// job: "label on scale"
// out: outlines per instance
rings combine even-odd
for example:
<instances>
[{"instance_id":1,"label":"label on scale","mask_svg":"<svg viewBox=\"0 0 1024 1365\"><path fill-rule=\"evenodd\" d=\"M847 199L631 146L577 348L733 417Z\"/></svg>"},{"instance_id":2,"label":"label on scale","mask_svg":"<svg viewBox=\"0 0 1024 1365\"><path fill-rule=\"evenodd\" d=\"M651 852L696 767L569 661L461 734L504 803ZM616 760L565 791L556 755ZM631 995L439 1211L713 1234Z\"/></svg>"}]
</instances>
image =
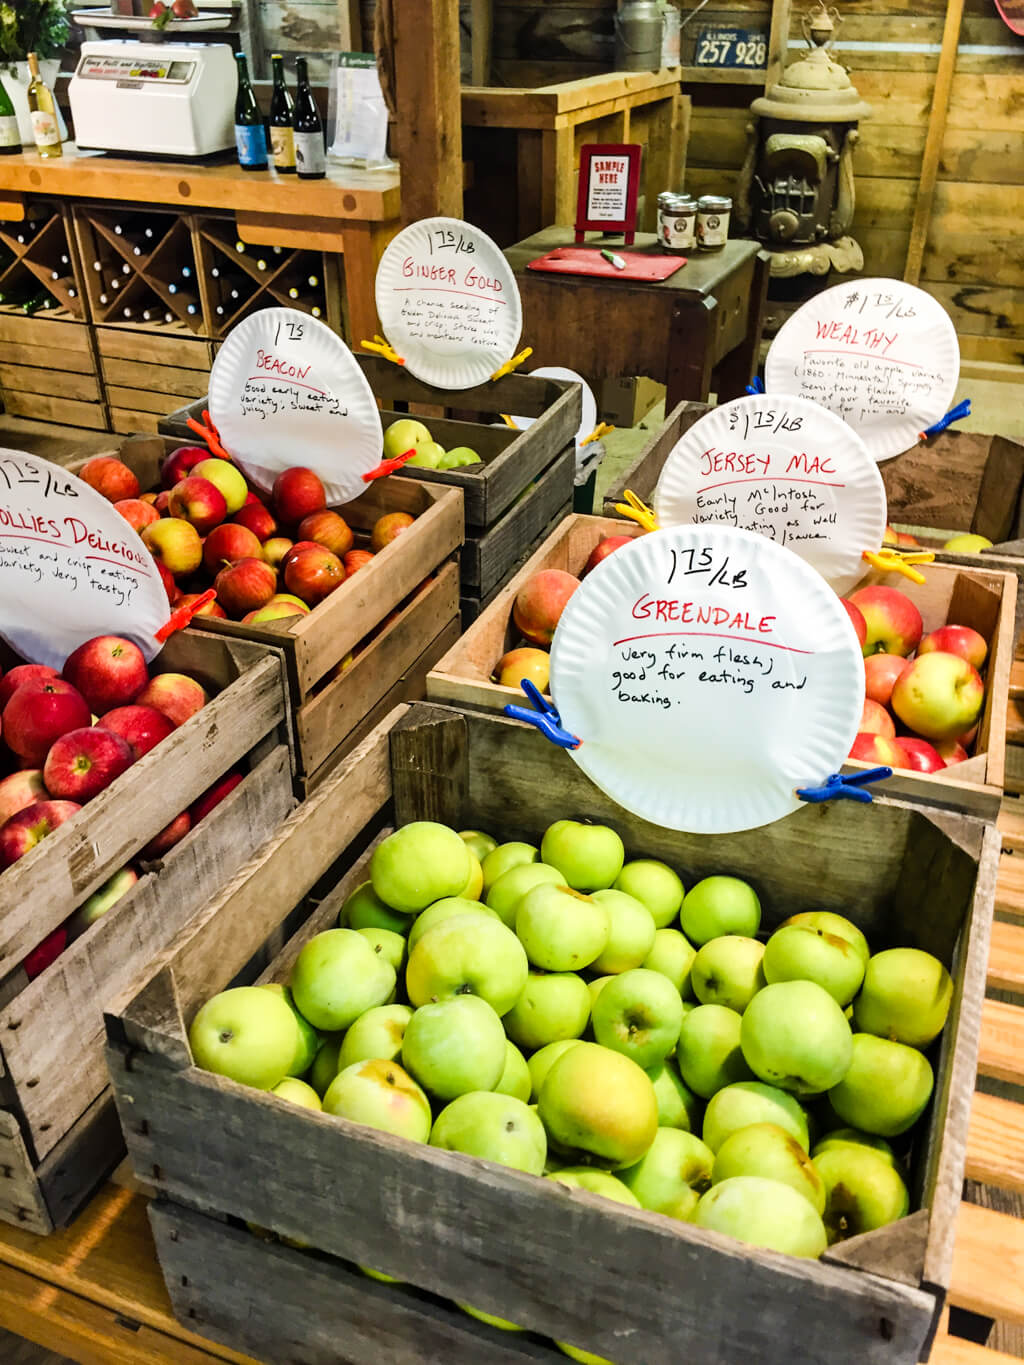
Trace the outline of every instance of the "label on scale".
<instances>
[{"instance_id":1,"label":"label on scale","mask_svg":"<svg viewBox=\"0 0 1024 1365\"><path fill-rule=\"evenodd\" d=\"M384 335L415 377L445 390L464 389L486 382L494 371L514 356L522 328L522 311L517 281L500 248L484 233L464 221L438 217L420 221L399 232L384 251L376 277L375 297Z\"/></svg>"},{"instance_id":2,"label":"label on scale","mask_svg":"<svg viewBox=\"0 0 1024 1365\"><path fill-rule=\"evenodd\" d=\"M798 808L795 788L818 785L842 766L858 729L864 701L863 660L857 636L842 603L821 576L792 552L750 532L725 526L675 527L641 536L609 555L589 573L563 610L551 650L551 692L564 726L583 742L569 754L601 789L632 813L664 827L711 834L756 828Z\"/></svg>"},{"instance_id":3,"label":"label on scale","mask_svg":"<svg viewBox=\"0 0 1024 1365\"><path fill-rule=\"evenodd\" d=\"M752 531L790 549L818 570L838 594L848 591L866 572L861 552L880 548L886 523L886 496L880 473L865 444L849 425L830 411L806 399L775 394L746 396L711 410L683 435L667 457L652 502L660 526L722 524Z\"/></svg>"},{"instance_id":4,"label":"label on scale","mask_svg":"<svg viewBox=\"0 0 1024 1365\"><path fill-rule=\"evenodd\" d=\"M313 469L323 482L330 506L345 504L368 487L362 476L377 467L382 459L383 437L379 411L366 378L346 344L323 323L296 309L272 308L257 311L234 327L221 347L210 371L209 410L225 449L253 482L268 492L277 474L297 465Z\"/></svg>"},{"instance_id":5,"label":"label on scale","mask_svg":"<svg viewBox=\"0 0 1024 1365\"><path fill-rule=\"evenodd\" d=\"M61 669L67 656L83 642L98 635L115 634L132 639L150 661L160 650L154 635L170 618L170 606L153 557L135 532L107 499L74 475L24 452L0 449L0 634L25 660Z\"/></svg>"},{"instance_id":6,"label":"label on scale","mask_svg":"<svg viewBox=\"0 0 1024 1365\"><path fill-rule=\"evenodd\" d=\"M958 342L952 322L940 304L923 290L898 280L883 279L853 279L826 290L802 305L784 324L770 347L765 366L765 388L769 394L796 394L822 404L850 424L863 439L874 459L882 462L916 445L919 434L947 413L957 388L960 360Z\"/></svg>"}]
</instances>

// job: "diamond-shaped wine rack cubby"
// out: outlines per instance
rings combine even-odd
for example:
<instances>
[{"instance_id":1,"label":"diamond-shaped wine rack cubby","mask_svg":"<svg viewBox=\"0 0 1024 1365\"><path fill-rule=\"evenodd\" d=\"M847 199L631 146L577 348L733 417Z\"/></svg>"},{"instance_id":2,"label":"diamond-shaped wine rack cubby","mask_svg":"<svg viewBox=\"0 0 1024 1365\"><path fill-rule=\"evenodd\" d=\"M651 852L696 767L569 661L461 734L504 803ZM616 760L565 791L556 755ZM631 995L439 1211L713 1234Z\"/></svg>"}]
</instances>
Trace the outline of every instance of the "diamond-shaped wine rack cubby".
<instances>
[{"instance_id":1,"label":"diamond-shaped wine rack cubby","mask_svg":"<svg viewBox=\"0 0 1024 1365\"><path fill-rule=\"evenodd\" d=\"M43 201L33 201L23 221L0 222L0 307L31 315L43 311L67 321L84 321L86 316L82 284L73 243L68 212L59 205Z\"/></svg>"},{"instance_id":2,"label":"diamond-shaped wine rack cubby","mask_svg":"<svg viewBox=\"0 0 1024 1365\"><path fill-rule=\"evenodd\" d=\"M81 263L93 319L97 324L138 326L201 335L205 333L190 219L172 211L106 207L101 210L79 207L75 212Z\"/></svg>"}]
</instances>

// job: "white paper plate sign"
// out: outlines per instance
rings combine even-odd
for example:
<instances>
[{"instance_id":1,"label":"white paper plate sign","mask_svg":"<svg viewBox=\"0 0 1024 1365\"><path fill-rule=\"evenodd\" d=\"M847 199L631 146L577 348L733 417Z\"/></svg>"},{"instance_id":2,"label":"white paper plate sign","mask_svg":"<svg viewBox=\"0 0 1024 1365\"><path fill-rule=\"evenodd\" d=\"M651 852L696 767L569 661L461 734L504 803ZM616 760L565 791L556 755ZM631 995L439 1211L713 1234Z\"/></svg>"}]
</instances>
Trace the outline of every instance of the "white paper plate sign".
<instances>
[{"instance_id":1,"label":"white paper plate sign","mask_svg":"<svg viewBox=\"0 0 1024 1365\"><path fill-rule=\"evenodd\" d=\"M916 445L919 434L946 414L951 404L958 383L960 359L955 329L947 313L935 299L915 286L892 279L852 279L820 293L799 308L783 325L769 350L765 367L765 386L769 395L794 394L816 401L846 420L863 438L876 461L888 459Z\"/></svg>"},{"instance_id":2,"label":"white paper plate sign","mask_svg":"<svg viewBox=\"0 0 1024 1365\"><path fill-rule=\"evenodd\" d=\"M585 439L592 434L597 426L597 405L594 393L584 378L575 371L564 367L550 366L536 369L530 372L531 377L547 378L573 383L578 383L581 387L582 418L575 439L578 453ZM520 430L527 430L538 418L513 415L512 420Z\"/></svg>"},{"instance_id":3,"label":"white paper plate sign","mask_svg":"<svg viewBox=\"0 0 1024 1365\"><path fill-rule=\"evenodd\" d=\"M723 526L668 528L640 537L607 558L584 579L563 611L551 649L551 693L564 727L583 741L570 755L596 784L624 808L663 827L711 834L760 827L797 809L796 788L818 785L840 769L857 732L864 700L863 658L847 612L822 577L792 552L748 531Z\"/></svg>"},{"instance_id":4,"label":"white paper plate sign","mask_svg":"<svg viewBox=\"0 0 1024 1365\"><path fill-rule=\"evenodd\" d=\"M465 389L484 382L515 354L522 327L521 301L516 279L501 250L484 232L460 220L439 217L419 221L399 232L384 251L376 277L376 303L385 337L417 379L444 389Z\"/></svg>"},{"instance_id":5,"label":"white paper plate sign","mask_svg":"<svg viewBox=\"0 0 1024 1365\"><path fill-rule=\"evenodd\" d=\"M863 551L879 548L886 523L886 496L879 470L860 437L846 422L815 402L777 394L747 396L713 409L685 432L667 458L654 494L654 509L660 526L722 524L758 533L795 552L820 572L837 592L845 593L864 575Z\"/></svg>"},{"instance_id":6,"label":"white paper plate sign","mask_svg":"<svg viewBox=\"0 0 1024 1365\"><path fill-rule=\"evenodd\" d=\"M268 492L277 474L292 466L312 468L323 481L329 505L345 504L367 488L363 476L382 462L383 435L378 408L365 376L345 343L322 322L294 309L272 308L256 312L233 328L212 365L209 389L209 410L224 447L252 481Z\"/></svg>"},{"instance_id":7,"label":"white paper plate sign","mask_svg":"<svg viewBox=\"0 0 1024 1365\"><path fill-rule=\"evenodd\" d=\"M149 661L160 651L155 633L168 621L171 611L155 562L138 535L105 498L77 477L30 454L0 449L0 635L26 660L60 669L68 655L84 641L106 633L132 638Z\"/></svg>"}]
</instances>

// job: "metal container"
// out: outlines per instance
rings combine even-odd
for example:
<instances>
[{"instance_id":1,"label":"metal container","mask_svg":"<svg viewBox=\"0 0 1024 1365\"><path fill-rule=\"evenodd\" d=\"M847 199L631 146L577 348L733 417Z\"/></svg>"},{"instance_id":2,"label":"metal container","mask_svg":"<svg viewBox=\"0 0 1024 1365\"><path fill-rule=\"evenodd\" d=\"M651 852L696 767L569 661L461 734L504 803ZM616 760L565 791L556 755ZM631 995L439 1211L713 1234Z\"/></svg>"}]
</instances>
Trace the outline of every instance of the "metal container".
<instances>
[{"instance_id":1,"label":"metal container","mask_svg":"<svg viewBox=\"0 0 1024 1365\"><path fill-rule=\"evenodd\" d=\"M696 233L698 245L703 250L712 250L719 249L725 245L728 239L730 217L732 206L732 199L726 196L702 195L697 204Z\"/></svg>"},{"instance_id":2,"label":"metal container","mask_svg":"<svg viewBox=\"0 0 1024 1365\"><path fill-rule=\"evenodd\" d=\"M696 225L698 209L697 201L690 195L668 191L658 195L658 233L659 245L663 251L676 254L693 249L696 244Z\"/></svg>"},{"instance_id":3,"label":"metal container","mask_svg":"<svg viewBox=\"0 0 1024 1365\"><path fill-rule=\"evenodd\" d=\"M664 14L657 0L626 0L615 16L616 70L624 71L638 71L657 70L661 69Z\"/></svg>"}]
</instances>

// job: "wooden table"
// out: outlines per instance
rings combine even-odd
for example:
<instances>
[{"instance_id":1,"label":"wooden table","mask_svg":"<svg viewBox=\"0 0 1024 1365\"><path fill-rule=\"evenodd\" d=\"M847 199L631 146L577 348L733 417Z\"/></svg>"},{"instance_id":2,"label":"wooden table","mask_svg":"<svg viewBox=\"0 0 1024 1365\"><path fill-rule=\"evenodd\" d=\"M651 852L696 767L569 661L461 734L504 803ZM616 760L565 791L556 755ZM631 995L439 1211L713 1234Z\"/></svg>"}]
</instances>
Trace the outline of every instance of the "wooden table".
<instances>
[{"instance_id":1,"label":"wooden table","mask_svg":"<svg viewBox=\"0 0 1024 1365\"><path fill-rule=\"evenodd\" d=\"M735 239L716 252L693 252L679 272L659 283L543 273L526 269L529 262L554 249L574 244L572 227L549 227L504 252L516 274L523 301L523 344L533 346L532 366L561 364L579 372L590 381L642 374L667 385L666 412L683 400L705 401L713 390L721 401L741 396L756 368L769 271L769 258L757 242ZM653 234L637 234L634 250L657 250ZM587 233L586 241L607 245L597 233Z\"/></svg>"}]
</instances>

